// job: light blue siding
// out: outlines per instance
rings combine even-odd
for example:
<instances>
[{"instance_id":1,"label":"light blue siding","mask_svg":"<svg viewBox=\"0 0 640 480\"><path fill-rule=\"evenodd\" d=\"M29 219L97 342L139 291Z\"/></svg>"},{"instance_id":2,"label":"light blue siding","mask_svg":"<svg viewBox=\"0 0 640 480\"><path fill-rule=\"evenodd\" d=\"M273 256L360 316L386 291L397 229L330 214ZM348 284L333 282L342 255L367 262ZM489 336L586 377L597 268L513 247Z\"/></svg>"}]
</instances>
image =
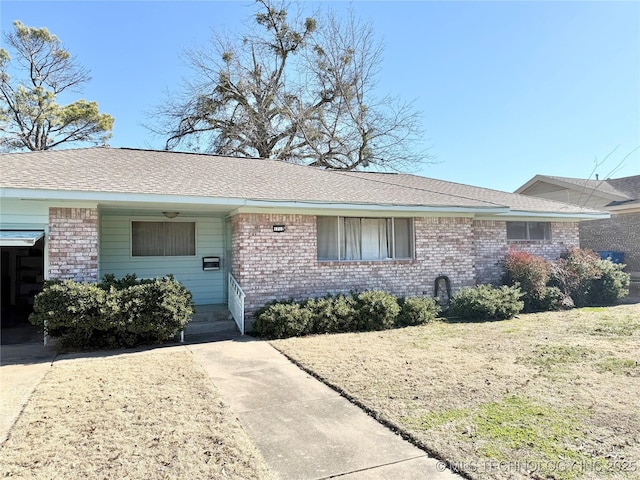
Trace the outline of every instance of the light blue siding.
<instances>
[{"instance_id":1,"label":"light blue siding","mask_svg":"<svg viewBox=\"0 0 640 480\"><path fill-rule=\"evenodd\" d=\"M101 276L109 273L119 277L134 273L140 278L150 278L171 274L191 291L195 305L226 303L224 269L213 271L202 271L202 256L219 256L224 265L224 233L225 223L223 217L190 217L181 215L179 221L194 221L196 225L196 257L132 257L131 252L131 221L163 221L157 217L126 216L109 213L100 215L100 254L99 259Z\"/></svg>"},{"instance_id":2,"label":"light blue siding","mask_svg":"<svg viewBox=\"0 0 640 480\"><path fill-rule=\"evenodd\" d=\"M32 229L44 229L48 224L49 206L46 202L15 200L17 199L0 199L0 225L5 229L13 229L17 228Z\"/></svg>"}]
</instances>

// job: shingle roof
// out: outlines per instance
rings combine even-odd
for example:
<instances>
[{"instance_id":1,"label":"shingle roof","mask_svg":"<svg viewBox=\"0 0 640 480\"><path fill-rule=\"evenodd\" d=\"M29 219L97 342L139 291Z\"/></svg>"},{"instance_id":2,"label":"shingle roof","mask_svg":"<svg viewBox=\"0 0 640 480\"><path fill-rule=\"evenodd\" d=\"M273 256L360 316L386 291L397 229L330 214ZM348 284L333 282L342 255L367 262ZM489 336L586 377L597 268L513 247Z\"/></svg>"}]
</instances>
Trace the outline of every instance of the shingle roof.
<instances>
[{"instance_id":1,"label":"shingle roof","mask_svg":"<svg viewBox=\"0 0 640 480\"><path fill-rule=\"evenodd\" d=\"M605 181L617 191L627 196L629 200L640 200L640 175L636 175L617 179L609 179Z\"/></svg>"},{"instance_id":2,"label":"shingle roof","mask_svg":"<svg viewBox=\"0 0 640 480\"><path fill-rule=\"evenodd\" d=\"M270 201L412 206L452 207L476 209L506 207L520 211L566 213L571 214L596 213L592 210L546 200L406 174L362 173L324 170L272 160L229 157L199 154L117 148L90 148L82 149L0 154L0 186L4 188L43 190L208 197Z\"/></svg>"},{"instance_id":3,"label":"shingle roof","mask_svg":"<svg viewBox=\"0 0 640 480\"><path fill-rule=\"evenodd\" d=\"M549 179L570 184L582 190L601 192L607 194L621 197L621 199L628 200L640 199L640 175L625 177L617 179L609 179L601 180L551 176L539 176L539 180Z\"/></svg>"},{"instance_id":4,"label":"shingle roof","mask_svg":"<svg viewBox=\"0 0 640 480\"><path fill-rule=\"evenodd\" d=\"M495 204L508 206L513 211L571 213L593 211L565 203L548 200L540 201L540 198L506 192L463 184L407 174L392 174L388 175L362 172L349 172L350 175L361 176L379 176L377 181L384 181L398 185L407 186L424 191L453 195L463 198L478 198Z\"/></svg>"}]
</instances>

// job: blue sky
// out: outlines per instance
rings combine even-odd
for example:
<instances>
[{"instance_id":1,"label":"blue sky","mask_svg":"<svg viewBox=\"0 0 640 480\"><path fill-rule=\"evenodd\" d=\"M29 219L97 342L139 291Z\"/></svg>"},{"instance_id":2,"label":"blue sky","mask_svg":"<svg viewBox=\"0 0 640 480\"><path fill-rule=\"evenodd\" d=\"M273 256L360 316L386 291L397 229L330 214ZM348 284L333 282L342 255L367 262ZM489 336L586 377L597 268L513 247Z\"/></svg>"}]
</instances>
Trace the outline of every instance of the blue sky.
<instances>
[{"instance_id":1,"label":"blue sky","mask_svg":"<svg viewBox=\"0 0 640 480\"><path fill-rule=\"evenodd\" d=\"M351 3L358 15L371 21L386 46L379 86L381 93L391 92L415 103L423 113L424 130L438 162L412 172L441 179L509 191L513 191L536 174L589 178L597 161L607 160L595 171L603 178L612 172L627 154L640 146L640 2L464 1L435 2L358 1ZM152 136L141 124L150 122L147 113L164 100L166 90L178 92L181 79L191 74L182 59L183 50L205 46L212 28L240 29L253 10L249 1L111 1L1 1L0 6L0 29L10 31L16 18L29 26L45 27L58 36L93 77L80 96L98 102L101 110L116 118L111 147L163 148L164 140ZM613 174L613 178L640 174L640 149L633 152ZM337 11L351 5L345 2L326 2Z\"/></svg>"}]
</instances>

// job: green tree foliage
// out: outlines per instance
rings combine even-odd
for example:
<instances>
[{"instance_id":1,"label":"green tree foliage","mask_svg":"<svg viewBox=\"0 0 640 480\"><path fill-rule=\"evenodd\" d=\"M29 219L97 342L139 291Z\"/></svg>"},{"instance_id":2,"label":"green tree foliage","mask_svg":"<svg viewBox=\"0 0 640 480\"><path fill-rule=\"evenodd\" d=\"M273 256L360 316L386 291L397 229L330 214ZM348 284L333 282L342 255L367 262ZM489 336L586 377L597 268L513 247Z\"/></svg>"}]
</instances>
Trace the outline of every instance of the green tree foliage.
<instances>
[{"instance_id":1,"label":"green tree foliage","mask_svg":"<svg viewBox=\"0 0 640 480\"><path fill-rule=\"evenodd\" d=\"M152 130L167 138L166 149L173 149L179 146L226 155L269 158L326 168L350 170L371 167L398 169L429 159L421 144L420 116L410 105L390 95L379 97L375 89L382 58L382 45L376 39L370 24L359 21L352 14L342 19L331 13L304 18L291 16L291 6L270 0L259 0L252 28L240 35L216 33L209 48L187 53L195 74L178 99L170 99L157 109L165 124Z\"/></svg>"},{"instance_id":2,"label":"green tree foliage","mask_svg":"<svg viewBox=\"0 0 640 480\"><path fill-rule=\"evenodd\" d=\"M66 105L57 104L58 96L64 92L77 91L81 85L91 79L87 71L76 63L75 59L61 44L60 40L46 29L25 26L19 21L14 21L14 31L5 35L6 43L14 52L13 59L7 50L0 49L0 142L0 149L6 151L26 149L33 151L50 149L63 144L79 142L104 143L110 138L114 120L110 115L100 113L96 102L78 100ZM25 72L24 78L13 78L9 72Z\"/></svg>"}]
</instances>

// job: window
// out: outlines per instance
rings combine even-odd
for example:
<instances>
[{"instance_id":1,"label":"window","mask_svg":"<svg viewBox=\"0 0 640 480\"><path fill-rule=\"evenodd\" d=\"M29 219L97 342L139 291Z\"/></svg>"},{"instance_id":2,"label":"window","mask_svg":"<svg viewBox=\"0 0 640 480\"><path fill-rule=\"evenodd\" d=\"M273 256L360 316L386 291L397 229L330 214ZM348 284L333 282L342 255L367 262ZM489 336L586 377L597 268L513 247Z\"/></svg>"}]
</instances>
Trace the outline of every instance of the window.
<instances>
[{"instance_id":1,"label":"window","mask_svg":"<svg viewBox=\"0 0 640 480\"><path fill-rule=\"evenodd\" d=\"M507 240L551 240L551 230L549 222L507 222Z\"/></svg>"},{"instance_id":2,"label":"window","mask_svg":"<svg viewBox=\"0 0 640 480\"><path fill-rule=\"evenodd\" d=\"M317 220L318 242L318 260L374 260L397 259L413 259L413 229L412 219L406 218L371 218L349 217L328 217L318 216Z\"/></svg>"},{"instance_id":3,"label":"window","mask_svg":"<svg viewBox=\"0 0 640 480\"><path fill-rule=\"evenodd\" d=\"M150 222L134 221L132 224L132 256L195 256L195 222Z\"/></svg>"}]
</instances>

